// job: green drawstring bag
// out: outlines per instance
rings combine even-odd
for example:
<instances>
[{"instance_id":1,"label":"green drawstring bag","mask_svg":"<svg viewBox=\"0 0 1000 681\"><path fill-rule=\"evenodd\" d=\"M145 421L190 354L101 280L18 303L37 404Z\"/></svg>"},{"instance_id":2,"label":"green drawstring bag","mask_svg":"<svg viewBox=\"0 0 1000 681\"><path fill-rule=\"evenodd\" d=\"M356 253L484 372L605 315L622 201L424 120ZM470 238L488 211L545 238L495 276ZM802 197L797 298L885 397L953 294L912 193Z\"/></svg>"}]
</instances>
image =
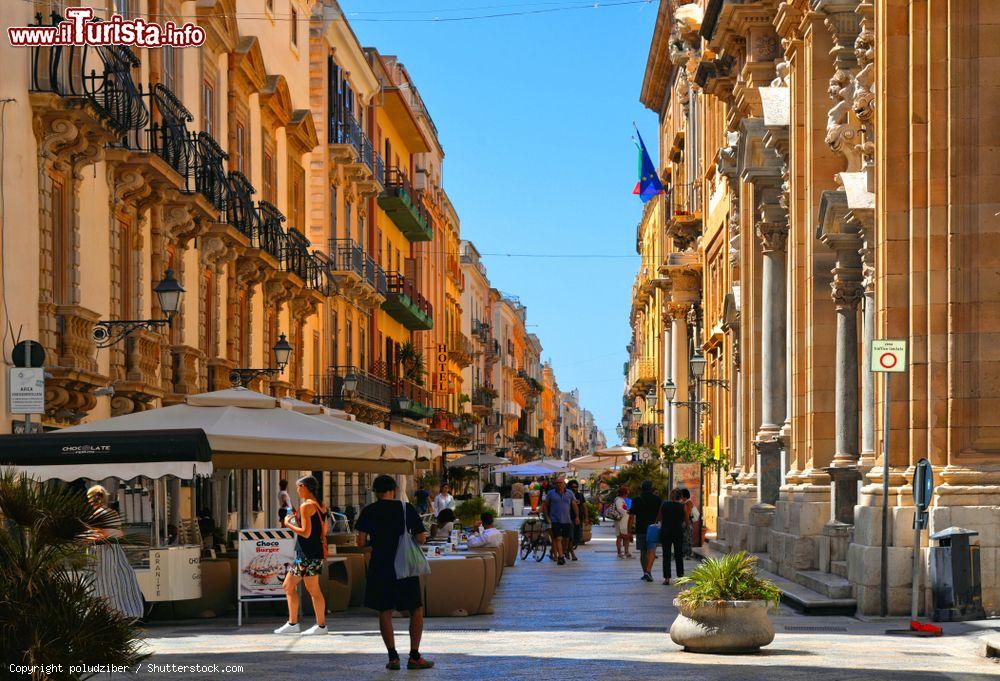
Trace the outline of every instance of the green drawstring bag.
<instances>
[{"instance_id":1,"label":"green drawstring bag","mask_svg":"<svg viewBox=\"0 0 1000 681\"><path fill-rule=\"evenodd\" d=\"M408 529L406 520L407 510L405 501L401 500L403 511L403 526L394 560L394 569L397 580L429 574L430 570L428 560Z\"/></svg>"}]
</instances>

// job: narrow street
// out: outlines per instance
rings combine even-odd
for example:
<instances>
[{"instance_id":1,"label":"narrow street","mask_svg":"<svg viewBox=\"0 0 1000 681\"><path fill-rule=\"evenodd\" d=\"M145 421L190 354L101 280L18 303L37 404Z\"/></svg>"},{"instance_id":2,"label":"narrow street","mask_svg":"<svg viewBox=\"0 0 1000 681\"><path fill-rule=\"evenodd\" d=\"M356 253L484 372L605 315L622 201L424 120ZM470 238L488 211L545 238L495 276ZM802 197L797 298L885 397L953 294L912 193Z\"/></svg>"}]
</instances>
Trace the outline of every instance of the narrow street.
<instances>
[{"instance_id":1,"label":"narrow street","mask_svg":"<svg viewBox=\"0 0 1000 681\"><path fill-rule=\"evenodd\" d=\"M667 631L677 612L671 603L679 588L640 581L637 560L617 560L610 527L594 527L594 540L580 551L580 561L561 567L550 561L520 563L506 570L494 600L495 614L486 616L428 619L421 651L438 663L432 672L384 671L385 654L374 617L359 609L329 617L330 636L319 638L277 637L270 633L279 620L255 617L239 631L230 619L195 624L155 626L146 632L153 655L138 675L149 675L147 664L193 664L243 665L239 678L389 679L404 675L429 679L642 679L809 679L813 681L857 679L988 679L1000 673L997 664L976 655L978 633L996 621L946 625L944 639L922 639L885 636L884 629L905 627L903 620L863 621L848 617L805 617L783 606L774 619L777 638L760 656L707 656L684 653L670 641ZM406 620L397 620L397 649L407 651ZM215 675L183 674L178 679L219 678Z\"/></svg>"}]
</instances>

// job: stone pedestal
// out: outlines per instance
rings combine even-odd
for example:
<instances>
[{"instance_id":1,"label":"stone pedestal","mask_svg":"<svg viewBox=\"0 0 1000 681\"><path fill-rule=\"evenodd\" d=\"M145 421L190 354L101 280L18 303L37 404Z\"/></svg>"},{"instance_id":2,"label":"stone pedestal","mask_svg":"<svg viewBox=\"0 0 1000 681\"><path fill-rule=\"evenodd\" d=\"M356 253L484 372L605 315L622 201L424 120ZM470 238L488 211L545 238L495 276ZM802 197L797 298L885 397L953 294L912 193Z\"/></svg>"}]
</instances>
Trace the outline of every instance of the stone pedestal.
<instances>
[{"instance_id":1,"label":"stone pedestal","mask_svg":"<svg viewBox=\"0 0 1000 681\"><path fill-rule=\"evenodd\" d=\"M846 565L848 550L854 525L833 521L824 526L819 543L819 569L824 572L835 573L845 572L842 576L846 577Z\"/></svg>"},{"instance_id":2,"label":"stone pedestal","mask_svg":"<svg viewBox=\"0 0 1000 681\"><path fill-rule=\"evenodd\" d=\"M854 509L858 501L858 484L861 478L859 470L855 467L829 467L824 469L831 478L830 486L831 504L831 522L836 522L846 525L854 525Z\"/></svg>"},{"instance_id":3,"label":"stone pedestal","mask_svg":"<svg viewBox=\"0 0 1000 681\"><path fill-rule=\"evenodd\" d=\"M770 530L775 514L775 507L770 504L759 503L752 506L749 513L749 523L748 550L753 553L762 553L768 551L768 542L770 534Z\"/></svg>"},{"instance_id":4,"label":"stone pedestal","mask_svg":"<svg viewBox=\"0 0 1000 681\"><path fill-rule=\"evenodd\" d=\"M756 456L756 465L758 492L758 503L771 505L773 506L778 500L782 474L781 445L777 440L755 442Z\"/></svg>"}]
</instances>

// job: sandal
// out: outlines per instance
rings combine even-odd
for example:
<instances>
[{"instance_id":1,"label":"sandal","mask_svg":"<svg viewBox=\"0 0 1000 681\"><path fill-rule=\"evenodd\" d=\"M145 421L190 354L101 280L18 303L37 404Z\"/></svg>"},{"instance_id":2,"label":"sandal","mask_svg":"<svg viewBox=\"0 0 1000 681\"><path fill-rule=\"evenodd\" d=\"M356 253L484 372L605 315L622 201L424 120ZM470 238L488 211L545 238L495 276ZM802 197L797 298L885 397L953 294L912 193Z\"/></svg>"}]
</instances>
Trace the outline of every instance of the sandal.
<instances>
[{"instance_id":1,"label":"sandal","mask_svg":"<svg viewBox=\"0 0 1000 681\"><path fill-rule=\"evenodd\" d=\"M427 660L421 656L420 658L415 659L411 658L408 660L407 669L428 669L433 667L435 663L432 661Z\"/></svg>"},{"instance_id":2,"label":"sandal","mask_svg":"<svg viewBox=\"0 0 1000 681\"><path fill-rule=\"evenodd\" d=\"M401 669L401 665L399 657L394 659L390 659L388 663L384 666L388 670L397 670Z\"/></svg>"}]
</instances>

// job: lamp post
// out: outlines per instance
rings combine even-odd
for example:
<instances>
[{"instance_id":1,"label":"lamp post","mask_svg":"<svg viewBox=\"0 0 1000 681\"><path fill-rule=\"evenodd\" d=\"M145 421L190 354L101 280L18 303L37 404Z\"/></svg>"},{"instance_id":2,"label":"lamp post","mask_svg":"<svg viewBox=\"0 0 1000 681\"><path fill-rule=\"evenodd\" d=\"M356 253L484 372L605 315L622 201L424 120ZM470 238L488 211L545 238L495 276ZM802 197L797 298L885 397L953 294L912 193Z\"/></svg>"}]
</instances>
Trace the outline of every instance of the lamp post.
<instances>
[{"instance_id":1,"label":"lamp post","mask_svg":"<svg viewBox=\"0 0 1000 681\"><path fill-rule=\"evenodd\" d=\"M121 341L139 329L153 330L170 326L173 318L180 310L182 296L185 290L176 279L172 269L167 269L162 280L155 286L153 290L157 297L159 306L166 318L163 319L121 320L101 320L96 323L92 330L92 338L97 348L107 348Z\"/></svg>"},{"instance_id":2,"label":"lamp post","mask_svg":"<svg viewBox=\"0 0 1000 681\"><path fill-rule=\"evenodd\" d=\"M275 367L267 368L236 368L230 371L229 377L232 385L246 388L251 381L262 375L273 376L280 375L286 368L292 355L293 349L285 334L281 333L272 350L275 362Z\"/></svg>"}]
</instances>

